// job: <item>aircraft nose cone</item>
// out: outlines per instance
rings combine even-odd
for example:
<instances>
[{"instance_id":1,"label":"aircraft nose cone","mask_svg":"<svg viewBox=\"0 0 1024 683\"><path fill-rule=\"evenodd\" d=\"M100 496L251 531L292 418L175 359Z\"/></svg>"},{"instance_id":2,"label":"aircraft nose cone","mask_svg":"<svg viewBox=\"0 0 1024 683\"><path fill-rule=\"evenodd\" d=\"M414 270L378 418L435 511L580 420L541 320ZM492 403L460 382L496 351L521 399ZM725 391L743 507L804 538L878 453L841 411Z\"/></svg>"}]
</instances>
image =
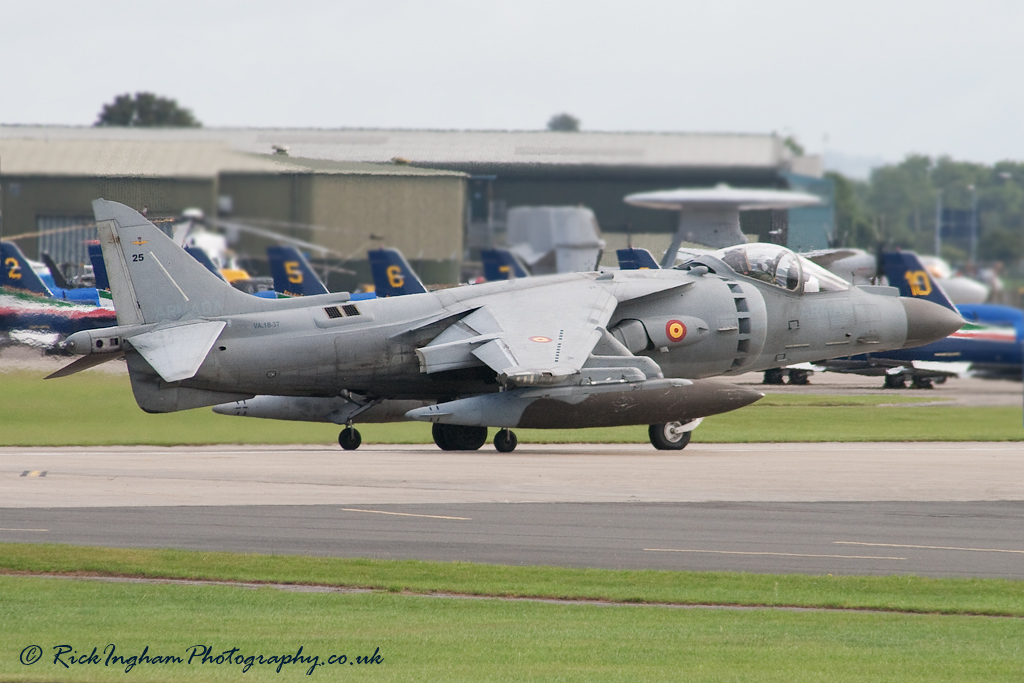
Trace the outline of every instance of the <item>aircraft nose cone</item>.
<instances>
[{"instance_id":1,"label":"aircraft nose cone","mask_svg":"<svg viewBox=\"0 0 1024 683\"><path fill-rule=\"evenodd\" d=\"M906 313L907 323L907 336L903 348L909 348L919 346L943 339L959 329L965 322L961 316L956 312L938 304L924 300L904 297L900 299Z\"/></svg>"}]
</instances>

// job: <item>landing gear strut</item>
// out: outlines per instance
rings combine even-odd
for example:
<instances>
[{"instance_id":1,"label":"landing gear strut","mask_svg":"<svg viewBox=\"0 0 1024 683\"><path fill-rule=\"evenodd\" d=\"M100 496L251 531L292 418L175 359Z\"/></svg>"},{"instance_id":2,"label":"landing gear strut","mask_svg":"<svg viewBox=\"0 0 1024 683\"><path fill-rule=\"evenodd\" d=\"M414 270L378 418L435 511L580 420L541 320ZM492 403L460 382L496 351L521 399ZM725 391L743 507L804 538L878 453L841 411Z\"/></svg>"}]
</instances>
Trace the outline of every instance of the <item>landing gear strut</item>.
<instances>
[{"instance_id":1,"label":"landing gear strut","mask_svg":"<svg viewBox=\"0 0 1024 683\"><path fill-rule=\"evenodd\" d=\"M652 444L657 450L682 450L690 442L692 431L683 431L684 424L679 422L669 422L669 423L649 425L649 437Z\"/></svg>"},{"instance_id":2,"label":"landing gear strut","mask_svg":"<svg viewBox=\"0 0 1024 683\"><path fill-rule=\"evenodd\" d=\"M340 446L345 450L355 450L361 445L361 436L358 430L351 426L345 426L347 427L340 432L338 440Z\"/></svg>"},{"instance_id":3,"label":"landing gear strut","mask_svg":"<svg viewBox=\"0 0 1024 683\"><path fill-rule=\"evenodd\" d=\"M466 426L436 423L432 427L432 436L437 446L443 450L450 451L461 451L478 450L487 441L487 427Z\"/></svg>"},{"instance_id":4,"label":"landing gear strut","mask_svg":"<svg viewBox=\"0 0 1024 683\"><path fill-rule=\"evenodd\" d=\"M494 438L493 443L495 448L498 452L507 453L513 451L516 447L518 442L515 433L506 428L497 432Z\"/></svg>"}]
</instances>

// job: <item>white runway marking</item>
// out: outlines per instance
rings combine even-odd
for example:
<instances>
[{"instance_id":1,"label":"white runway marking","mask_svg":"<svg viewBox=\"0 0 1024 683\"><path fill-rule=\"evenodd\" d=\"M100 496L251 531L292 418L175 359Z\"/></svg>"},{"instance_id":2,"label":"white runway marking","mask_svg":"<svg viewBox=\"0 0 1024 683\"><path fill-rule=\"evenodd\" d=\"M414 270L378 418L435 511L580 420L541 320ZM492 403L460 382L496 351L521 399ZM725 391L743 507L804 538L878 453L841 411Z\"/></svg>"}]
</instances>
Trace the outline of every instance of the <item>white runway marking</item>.
<instances>
[{"instance_id":1,"label":"white runway marking","mask_svg":"<svg viewBox=\"0 0 1024 683\"><path fill-rule=\"evenodd\" d=\"M980 552L1004 553L1019 554L1024 554L1024 550L1000 549L973 548L965 547L955 547L920 545L898 544L836 541L834 541L835 544L877 547L882 547L922 549L946 550Z\"/></svg>"},{"instance_id":2,"label":"white runway marking","mask_svg":"<svg viewBox=\"0 0 1024 683\"><path fill-rule=\"evenodd\" d=\"M644 551L657 552L700 553L735 555L770 556L821 558L856 559L881 560L896 560L900 561L908 559L901 557L877 556L840 555L824 554L805 554L759 551L732 551L716 550L694 549L669 549L645 548Z\"/></svg>"},{"instance_id":3,"label":"white runway marking","mask_svg":"<svg viewBox=\"0 0 1024 683\"><path fill-rule=\"evenodd\" d=\"M0 531L13 531L36 532L48 532L48 529L42 529L20 528L0 528Z\"/></svg>"},{"instance_id":4,"label":"white runway marking","mask_svg":"<svg viewBox=\"0 0 1024 683\"><path fill-rule=\"evenodd\" d=\"M434 515L405 513L364 509L346 508L339 508L343 511L368 513L399 516L414 517L438 519L455 520L471 521L471 518L463 517Z\"/></svg>"}]
</instances>

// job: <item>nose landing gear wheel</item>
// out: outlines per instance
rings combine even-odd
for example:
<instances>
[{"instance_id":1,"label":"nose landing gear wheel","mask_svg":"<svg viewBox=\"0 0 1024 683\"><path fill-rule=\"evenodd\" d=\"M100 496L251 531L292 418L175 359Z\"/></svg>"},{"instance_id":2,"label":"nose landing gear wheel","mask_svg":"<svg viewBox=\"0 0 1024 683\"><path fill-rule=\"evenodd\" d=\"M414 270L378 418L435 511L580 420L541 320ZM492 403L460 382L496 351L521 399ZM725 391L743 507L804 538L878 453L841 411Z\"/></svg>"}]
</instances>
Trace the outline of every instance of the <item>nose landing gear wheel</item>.
<instances>
[{"instance_id":1,"label":"nose landing gear wheel","mask_svg":"<svg viewBox=\"0 0 1024 683\"><path fill-rule=\"evenodd\" d=\"M649 425L649 437L652 444L657 450L681 450L690 442L692 431L682 431L682 423L678 422L669 422L669 423Z\"/></svg>"},{"instance_id":2,"label":"nose landing gear wheel","mask_svg":"<svg viewBox=\"0 0 1024 683\"><path fill-rule=\"evenodd\" d=\"M495 449L499 452L505 453L512 452L516 447L518 442L515 433L508 429L501 429L495 436L493 442Z\"/></svg>"},{"instance_id":3,"label":"nose landing gear wheel","mask_svg":"<svg viewBox=\"0 0 1024 683\"><path fill-rule=\"evenodd\" d=\"M487 440L487 427L466 426L435 423L432 427L432 436L437 446L446 451L463 450L479 450Z\"/></svg>"},{"instance_id":4,"label":"nose landing gear wheel","mask_svg":"<svg viewBox=\"0 0 1024 683\"><path fill-rule=\"evenodd\" d=\"M338 440L340 446L345 450L355 450L361 445L361 435L354 427L347 427L340 432Z\"/></svg>"}]
</instances>

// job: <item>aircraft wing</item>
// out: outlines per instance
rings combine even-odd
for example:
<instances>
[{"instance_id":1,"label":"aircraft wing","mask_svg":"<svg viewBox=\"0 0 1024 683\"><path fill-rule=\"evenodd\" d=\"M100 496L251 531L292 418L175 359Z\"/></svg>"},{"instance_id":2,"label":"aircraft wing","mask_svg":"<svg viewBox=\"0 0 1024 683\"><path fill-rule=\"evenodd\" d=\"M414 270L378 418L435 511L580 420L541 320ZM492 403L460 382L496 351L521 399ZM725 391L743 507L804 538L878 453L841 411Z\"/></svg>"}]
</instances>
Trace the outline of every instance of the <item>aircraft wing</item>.
<instances>
[{"instance_id":1,"label":"aircraft wing","mask_svg":"<svg viewBox=\"0 0 1024 683\"><path fill-rule=\"evenodd\" d=\"M521 281L528 284L518 291L498 293L466 301L473 307L424 347L417 349L422 371L429 373L485 365L494 370L503 383L525 386L557 384L578 373L588 361L618 303L691 285L693 280L674 278L619 278L614 273L595 277L545 279L531 278ZM656 363L644 363L644 367L656 373L661 372ZM638 370L637 380L650 375L646 370Z\"/></svg>"},{"instance_id":2,"label":"aircraft wing","mask_svg":"<svg viewBox=\"0 0 1024 683\"><path fill-rule=\"evenodd\" d=\"M483 363L495 371L500 379L519 385L554 384L571 375L578 373L603 335L604 329L618 302L613 291L586 277L567 282L563 280L534 286L514 297L509 292L473 299L474 308L455 323L450 325L428 345L417 350L423 372L430 373L475 366Z\"/></svg>"}]
</instances>

